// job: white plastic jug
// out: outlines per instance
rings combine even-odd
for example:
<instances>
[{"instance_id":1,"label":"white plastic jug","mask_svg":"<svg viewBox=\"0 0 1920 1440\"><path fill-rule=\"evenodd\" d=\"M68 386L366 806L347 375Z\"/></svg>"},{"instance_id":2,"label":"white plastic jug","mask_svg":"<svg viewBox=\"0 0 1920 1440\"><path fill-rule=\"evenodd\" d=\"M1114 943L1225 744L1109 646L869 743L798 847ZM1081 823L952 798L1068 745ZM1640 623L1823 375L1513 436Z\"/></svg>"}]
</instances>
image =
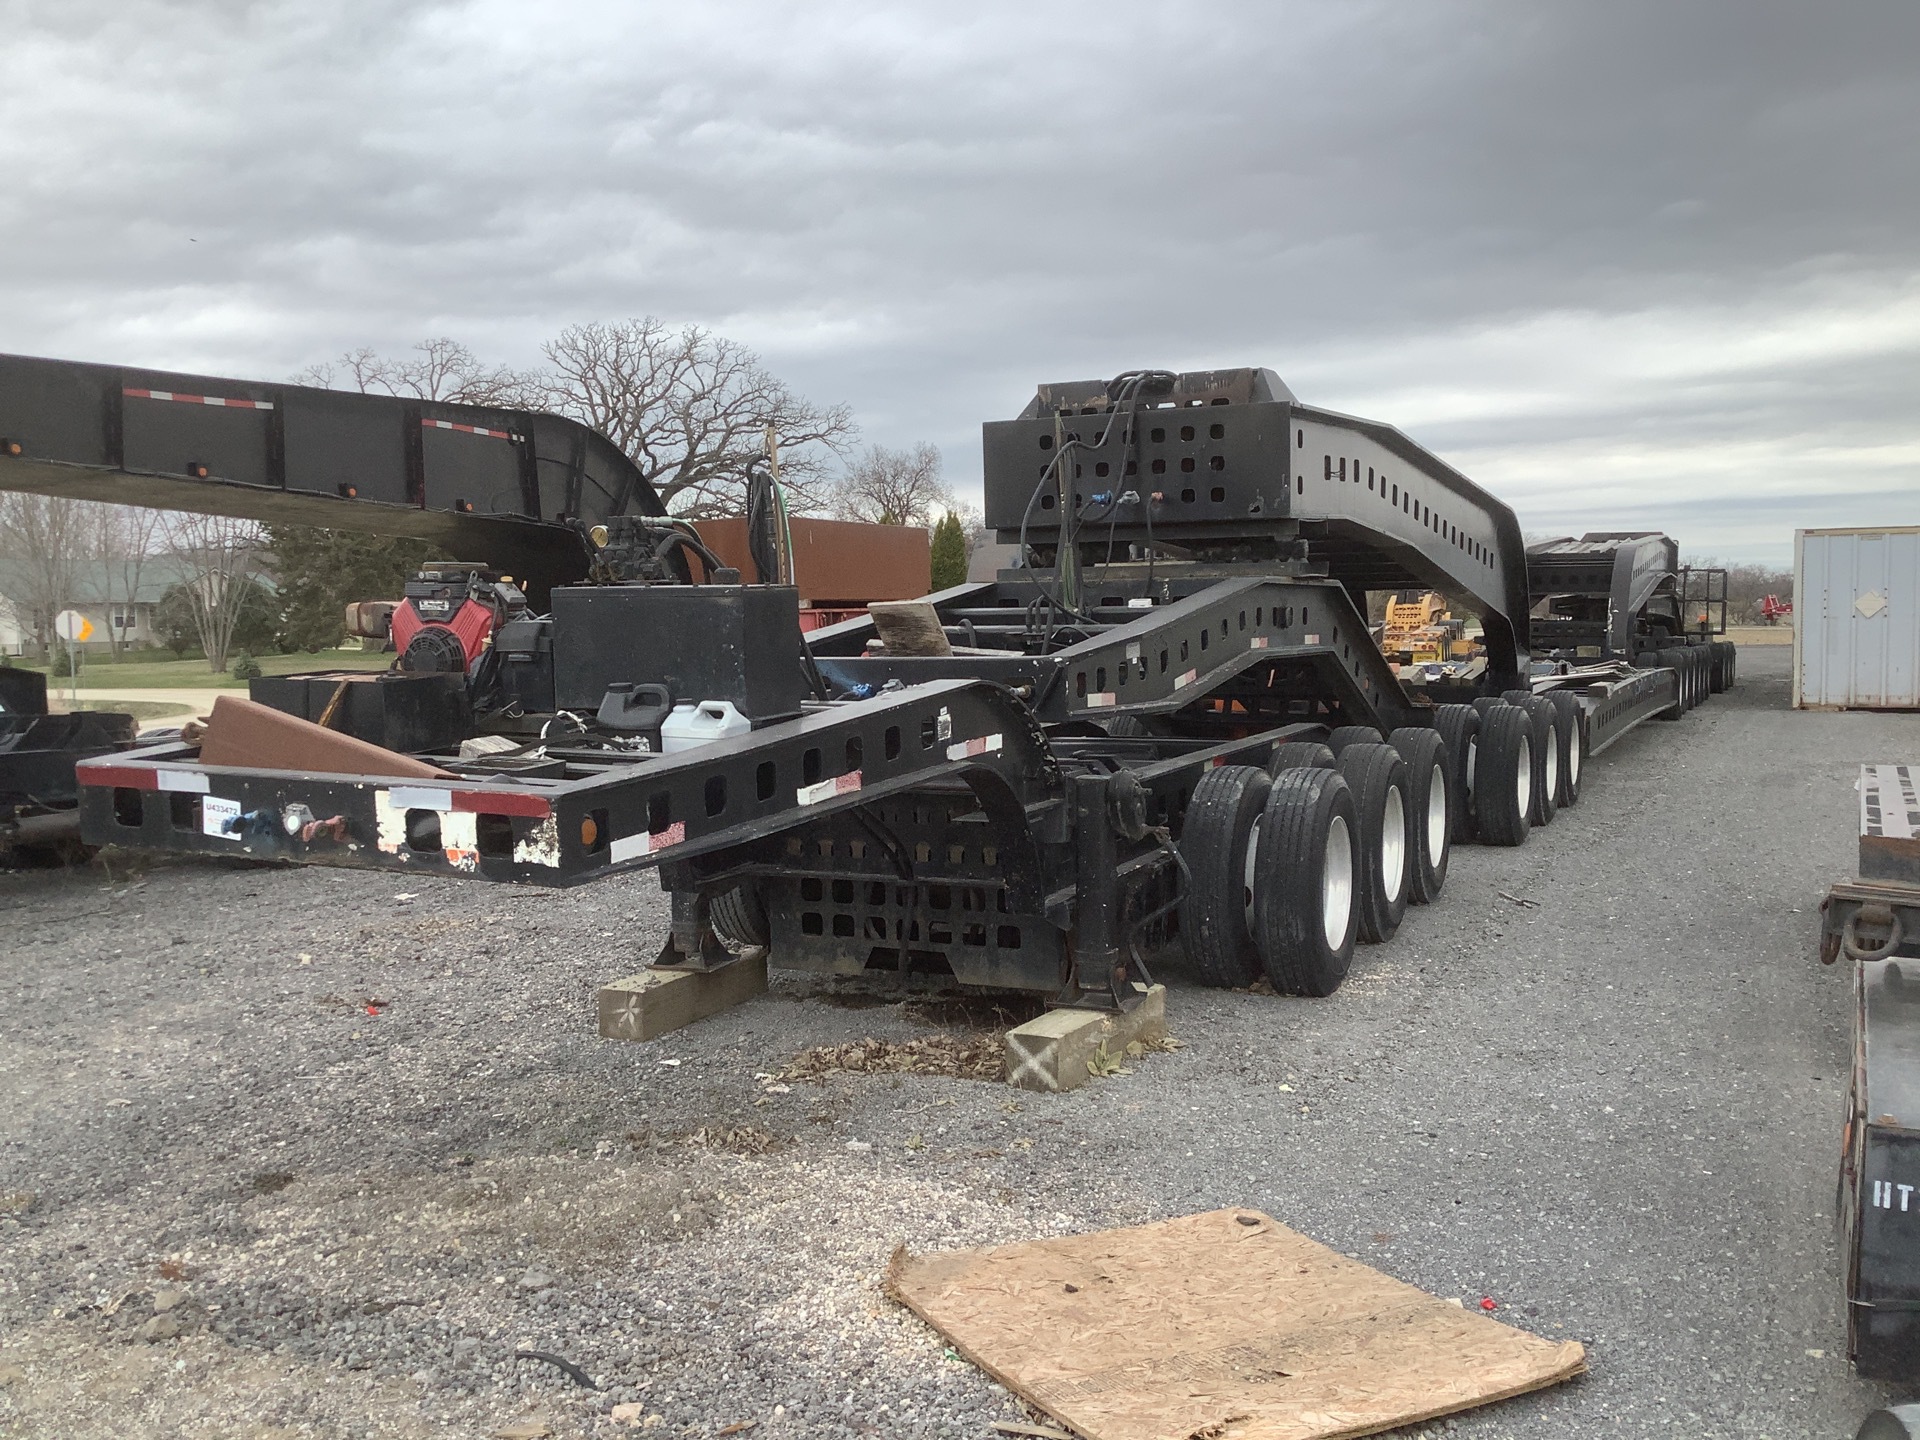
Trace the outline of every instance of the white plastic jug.
<instances>
[{"instance_id":1,"label":"white plastic jug","mask_svg":"<svg viewBox=\"0 0 1920 1440\"><path fill-rule=\"evenodd\" d=\"M730 702L718 701L677 703L661 725L662 753L671 753L750 732L752 722Z\"/></svg>"}]
</instances>

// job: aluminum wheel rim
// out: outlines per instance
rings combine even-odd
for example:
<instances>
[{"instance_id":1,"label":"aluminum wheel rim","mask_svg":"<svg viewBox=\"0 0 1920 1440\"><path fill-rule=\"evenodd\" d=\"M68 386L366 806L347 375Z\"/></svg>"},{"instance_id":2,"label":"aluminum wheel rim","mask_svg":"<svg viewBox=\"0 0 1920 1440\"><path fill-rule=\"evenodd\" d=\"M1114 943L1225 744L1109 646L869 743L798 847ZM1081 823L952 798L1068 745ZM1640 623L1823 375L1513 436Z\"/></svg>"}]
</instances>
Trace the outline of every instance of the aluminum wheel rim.
<instances>
[{"instance_id":1,"label":"aluminum wheel rim","mask_svg":"<svg viewBox=\"0 0 1920 1440\"><path fill-rule=\"evenodd\" d=\"M1548 746L1545 758L1545 789L1548 797L1557 796L1559 785L1559 747L1551 733L1548 737Z\"/></svg>"},{"instance_id":2,"label":"aluminum wheel rim","mask_svg":"<svg viewBox=\"0 0 1920 1440\"><path fill-rule=\"evenodd\" d=\"M1383 808L1381 850L1381 867L1384 895L1390 904L1398 901L1406 885L1407 865L1407 826L1404 799L1400 787L1396 785L1389 787Z\"/></svg>"},{"instance_id":3,"label":"aluminum wheel rim","mask_svg":"<svg viewBox=\"0 0 1920 1440\"><path fill-rule=\"evenodd\" d=\"M1260 834L1263 816L1255 815L1243 857L1243 909L1244 921L1250 936L1254 933L1256 920L1255 879L1258 856Z\"/></svg>"},{"instance_id":4,"label":"aluminum wheel rim","mask_svg":"<svg viewBox=\"0 0 1920 1440\"><path fill-rule=\"evenodd\" d=\"M1576 723L1569 740L1568 757L1569 780L1571 785L1578 786L1582 761L1582 744L1579 728Z\"/></svg>"},{"instance_id":5,"label":"aluminum wheel rim","mask_svg":"<svg viewBox=\"0 0 1920 1440\"><path fill-rule=\"evenodd\" d=\"M1470 802L1475 790L1475 783L1477 763L1477 737L1468 739L1465 770L1466 798Z\"/></svg>"},{"instance_id":6,"label":"aluminum wheel rim","mask_svg":"<svg viewBox=\"0 0 1920 1440\"><path fill-rule=\"evenodd\" d=\"M1517 809L1523 820L1531 814L1532 782L1532 761L1530 740L1522 737L1517 754L1516 777Z\"/></svg>"},{"instance_id":7,"label":"aluminum wheel rim","mask_svg":"<svg viewBox=\"0 0 1920 1440\"><path fill-rule=\"evenodd\" d=\"M1323 932L1328 949L1337 952L1343 945L1351 922L1353 899L1354 862L1351 834L1345 817L1335 815L1328 829L1325 861L1323 867L1323 899L1322 908Z\"/></svg>"},{"instance_id":8,"label":"aluminum wheel rim","mask_svg":"<svg viewBox=\"0 0 1920 1440\"><path fill-rule=\"evenodd\" d=\"M1429 785L1426 824L1426 853L1430 864L1436 863L1445 850L1447 838L1449 808L1444 768L1436 764L1432 770Z\"/></svg>"}]
</instances>

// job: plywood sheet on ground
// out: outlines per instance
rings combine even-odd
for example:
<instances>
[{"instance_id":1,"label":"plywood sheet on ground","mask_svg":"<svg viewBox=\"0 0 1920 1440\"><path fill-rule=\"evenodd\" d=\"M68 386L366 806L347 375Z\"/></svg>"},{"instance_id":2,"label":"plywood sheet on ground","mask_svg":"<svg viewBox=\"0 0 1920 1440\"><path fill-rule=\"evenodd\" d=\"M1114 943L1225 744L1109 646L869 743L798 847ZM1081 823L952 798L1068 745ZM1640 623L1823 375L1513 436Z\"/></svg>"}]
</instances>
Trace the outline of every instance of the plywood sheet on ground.
<instances>
[{"instance_id":1,"label":"plywood sheet on ground","mask_svg":"<svg viewBox=\"0 0 1920 1440\"><path fill-rule=\"evenodd\" d=\"M1585 1369L1581 1345L1542 1339L1440 1299L1324 1247L1256 1211L1226 1209L1138 1227L980 1250L894 1256L887 1289L995 1379L1092 1440L1312 1440L1367 1435L1562 1382Z\"/></svg>"}]
</instances>

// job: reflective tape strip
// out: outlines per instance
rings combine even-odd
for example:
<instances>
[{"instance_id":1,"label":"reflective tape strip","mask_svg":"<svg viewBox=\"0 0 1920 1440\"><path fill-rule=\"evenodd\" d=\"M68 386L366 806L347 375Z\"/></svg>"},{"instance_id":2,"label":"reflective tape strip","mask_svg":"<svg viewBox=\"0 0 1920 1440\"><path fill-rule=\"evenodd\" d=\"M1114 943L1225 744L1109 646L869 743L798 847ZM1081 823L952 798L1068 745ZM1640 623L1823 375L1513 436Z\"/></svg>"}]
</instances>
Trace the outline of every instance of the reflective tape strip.
<instances>
[{"instance_id":1,"label":"reflective tape strip","mask_svg":"<svg viewBox=\"0 0 1920 1440\"><path fill-rule=\"evenodd\" d=\"M451 791L451 809L457 812L483 813L545 818L550 814L551 808L547 797L537 793L484 790L456 790Z\"/></svg>"},{"instance_id":2,"label":"reflective tape strip","mask_svg":"<svg viewBox=\"0 0 1920 1440\"><path fill-rule=\"evenodd\" d=\"M388 803L396 810L427 810L442 812L453 810L452 792L449 788L426 786L392 787L388 792Z\"/></svg>"},{"instance_id":3,"label":"reflective tape strip","mask_svg":"<svg viewBox=\"0 0 1920 1440\"><path fill-rule=\"evenodd\" d=\"M646 855L685 842L685 822L674 822L660 832L645 832L635 835L615 838L610 845L610 858L615 864Z\"/></svg>"},{"instance_id":4,"label":"reflective tape strip","mask_svg":"<svg viewBox=\"0 0 1920 1440\"><path fill-rule=\"evenodd\" d=\"M1270 637L1263 635L1257 635L1249 641L1251 649L1267 649L1270 645Z\"/></svg>"},{"instance_id":5,"label":"reflective tape strip","mask_svg":"<svg viewBox=\"0 0 1920 1440\"><path fill-rule=\"evenodd\" d=\"M84 760L76 763L75 772L78 784L100 787L111 787L155 791L160 788L156 771L150 768L125 766Z\"/></svg>"},{"instance_id":6,"label":"reflective tape strip","mask_svg":"<svg viewBox=\"0 0 1920 1440\"><path fill-rule=\"evenodd\" d=\"M1173 688L1177 690L1193 683L1197 678L1197 669L1191 669L1176 677Z\"/></svg>"},{"instance_id":7,"label":"reflective tape strip","mask_svg":"<svg viewBox=\"0 0 1920 1440\"><path fill-rule=\"evenodd\" d=\"M221 408L247 409L269 411L275 408L273 403L239 398L196 395L123 386L123 395L132 398L140 398Z\"/></svg>"},{"instance_id":8,"label":"reflective tape strip","mask_svg":"<svg viewBox=\"0 0 1920 1440\"><path fill-rule=\"evenodd\" d=\"M422 418L422 428L433 428L471 434L487 438L494 438L511 441L518 441L521 437L510 432L497 430L462 423Z\"/></svg>"},{"instance_id":9,"label":"reflective tape strip","mask_svg":"<svg viewBox=\"0 0 1920 1440\"><path fill-rule=\"evenodd\" d=\"M1003 742L1002 733L995 733L990 735L976 738L948 746L946 753L949 761L957 761L1001 750Z\"/></svg>"},{"instance_id":10,"label":"reflective tape strip","mask_svg":"<svg viewBox=\"0 0 1920 1440\"><path fill-rule=\"evenodd\" d=\"M158 791L206 794L210 791L209 776L197 771L160 769L155 772Z\"/></svg>"},{"instance_id":11,"label":"reflective tape strip","mask_svg":"<svg viewBox=\"0 0 1920 1440\"><path fill-rule=\"evenodd\" d=\"M1087 695L1086 702L1087 708L1113 707L1118 702L1115 692L1099 692Z\"/></svg>"},{"instance_id":12,"label":"reflective tape strip","mask_svg":"<svg viewBox=\"0 0 1920 1440\"><path fill-rule=\"evenodd\" d=\"M841 794L859 791L862 787L862 772L857 770L844 775L799 788L796 793L797 804L805 806L819 803Z\"/></svg>"}]
</instances>

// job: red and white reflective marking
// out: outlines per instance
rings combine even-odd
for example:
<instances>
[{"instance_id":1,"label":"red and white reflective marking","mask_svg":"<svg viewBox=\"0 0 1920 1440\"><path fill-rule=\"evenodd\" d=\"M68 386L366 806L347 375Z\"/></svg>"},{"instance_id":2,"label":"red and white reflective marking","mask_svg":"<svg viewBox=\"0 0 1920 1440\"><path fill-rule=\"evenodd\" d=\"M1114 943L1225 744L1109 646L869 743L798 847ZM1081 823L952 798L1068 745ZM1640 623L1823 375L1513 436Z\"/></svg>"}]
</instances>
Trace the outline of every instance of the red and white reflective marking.
<instances>
[{"instance_id":1,"label":"red and white reflective marking","mask_svg":"<svg viewBox=\"0 0 1920 1440\"><path fill-rule=\"evenodd\" d=\"M817 804L842 794L857 792L862 788L863 772L857 770L844 775L799 788L796 793L797 803L803 806Z\"/></svg>"},{"instance_id":2,"label":"red and white reflective marking","mask_svg":"<svg viewBox=\"0 0 1920 1440\"><path fill-rule=\"evenodd\" d=\"M1256 635L1249 643L1251 649L1266 649L1270 647L1270 637L1263 635Z\"/></svg>"},{"instance_id":3,"label":"red and white reflective marking","mask_svg":"<svg viewBox=\"0 0 1920 1440\"><path fill-rule=\"evenodd\" d=\"M220 408L248 409L270 411L276 407L270 402L238 398L197 395L132 387L123 387L123 395L132 398L139 398Z\"/></svg>"},{"instance_id":4,"label":"red and white reflective marking","mask_svg":"<svg viewBox=\"0 0 1920 1440\"><path fill-rule=\"evenodd\" d=\"M514 433L461 423L430 419L421 419L422 428L433 428L471 434L487 438L493 438L510 441L518 441L521 437Z\"/></svg>"},{"instance_id":5,"label":"red and white reflective marking","mask_svg":"<svg viewBox=\"0 0 1920 1440\"><path fill-rule=\"evenodd\" d=\"M952 762L980 756L990 752L996 752L1002 749L1003 736L1000 732L949 745L946 751L947 758Z\"/></svg>"},{"instance_id":6,"label":"red and white reflective marking","mask_svg":"<svg viewBox=\"0 0 1920 1440\"><path fill-rule=\"evenodd\" d=\"M1176 677L1173 688L1177 690L1185 687L1195 682L1198 673L1196 668L1183 673Z\"/></svg>"},{"instance_id":7,"label":"red and white reflective marking","mask_svg":"<svg viewBox=\"0 0 1920 1440\"><path fill-rule=\"evenodd\" d=\"M1090 694L1086 698L1086 708L1094 708L1111 707L1117 705L1117 697L1115 692L1099 692Z\"/></svg>"},{"instance_id":8,"label":"red and white reflective marking","mask_svg":"<svg viewBox=\"0 0 1920 1440\"><path fill-rule=\"evenodd\" d=\"M397 787L390 788L388 802L393 808L429 810L441 812L501 814L546 818L550 813L550 805L546 796L534 793L463 789L435 786Z\"/></svg>"},{"instance_id":9,"label":"red and white reflective marking","mask_svg":"<svg viewBox=\"0 0 1920 1440\"><path fill-rule=\"evenodd\" d=\"M1308 633L1303 638L1305 643L1309 645L1317 645L1321 643L1321 635L1314 633Z\"/></svg>"},{"instance_id":10,"label":"red and white reflective marking","mask_svg":"<svg viewBox=\"0 0 1920 1440\"><path fill-rule=\"evenodd\" d=\"M610 857L614 864L657 852L685 842L685 822L674 822L659 832L643 832L637 835L615 838L610 845Z\"/></svg>"},{"instance_id":11,"label":"red and white reflective marking","mask_svg":"<svg viewBox=\"0 0 1920 1440\"><path fill-rule=\"evenodd\" d=\"M84 785L152 791L205 794L209 792L209 777L198 771L129 766L82 760L75 765L77 782Z\"/></svg>"}]
</instances>

